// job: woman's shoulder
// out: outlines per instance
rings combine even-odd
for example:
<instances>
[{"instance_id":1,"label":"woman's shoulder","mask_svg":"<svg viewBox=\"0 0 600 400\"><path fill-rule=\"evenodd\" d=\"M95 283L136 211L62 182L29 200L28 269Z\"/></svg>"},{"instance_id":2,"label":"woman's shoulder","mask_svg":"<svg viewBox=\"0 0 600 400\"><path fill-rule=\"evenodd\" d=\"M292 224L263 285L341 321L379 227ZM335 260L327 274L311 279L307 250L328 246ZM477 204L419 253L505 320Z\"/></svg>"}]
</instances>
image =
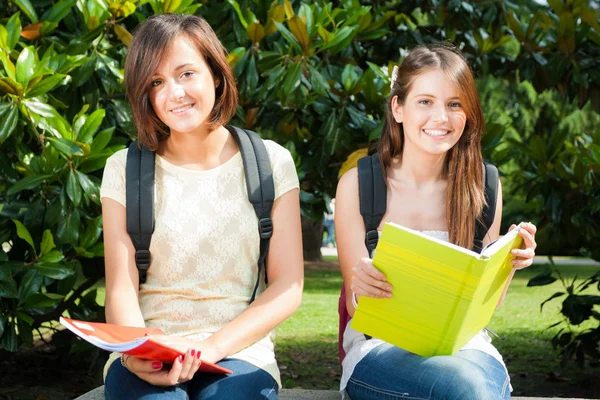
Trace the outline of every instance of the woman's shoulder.
<instances>
[{"instance_id":1,"label":"woman's shoulder","mask_svg":"<svg viewBox=\"0 0 600 400\"><path fill-rule=\"evenodd\" d=\"M291 155L290 151L283 146L276 142L272 140L267 140L263 139L266 148L268 153L271 158L275 157L276 158L287 157L285 156Z\"/></svg>"},{"instance_id":2,"label":"woman's shoulder","mask_svg":"<svg viewBox=\"0 0 600 400\"><path fill-rule=\"evenodd\" d=\"M127 155L128 149L126 148L117 151L107 158L107 165L111 164L115 164L120 165L124 167L126 165Z\"/></svg>"}]
</instances>

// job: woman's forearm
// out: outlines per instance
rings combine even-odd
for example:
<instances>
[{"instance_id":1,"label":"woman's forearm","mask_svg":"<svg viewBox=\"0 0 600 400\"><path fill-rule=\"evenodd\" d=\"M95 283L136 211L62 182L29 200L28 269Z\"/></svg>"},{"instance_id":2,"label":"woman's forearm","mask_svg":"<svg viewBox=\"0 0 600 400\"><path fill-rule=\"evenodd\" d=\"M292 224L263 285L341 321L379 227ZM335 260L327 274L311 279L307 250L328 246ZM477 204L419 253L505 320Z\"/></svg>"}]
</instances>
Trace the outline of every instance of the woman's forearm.
<instances>
[{"instance_id":1,"label":"woman's forearm","mask_svg":"<svg viewBox=\"0 0 600 400\"><path fill-rule=\"evenodd\" d=\"M217 332L209 339L212 345L217 346L224 357L234 354L260 340L287 318L298 308L301 302L303 282L287 282L283 281L272 284L245 310L237 317Z\"/></svg>"}]
</instances>

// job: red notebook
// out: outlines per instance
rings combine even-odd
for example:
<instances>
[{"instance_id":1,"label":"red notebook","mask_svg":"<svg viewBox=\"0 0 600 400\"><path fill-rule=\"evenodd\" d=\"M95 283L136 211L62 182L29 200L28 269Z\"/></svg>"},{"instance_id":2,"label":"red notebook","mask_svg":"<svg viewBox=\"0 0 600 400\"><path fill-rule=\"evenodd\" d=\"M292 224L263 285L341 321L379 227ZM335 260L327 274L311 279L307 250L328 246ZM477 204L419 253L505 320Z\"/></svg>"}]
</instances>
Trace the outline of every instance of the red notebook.
<instances>
[{"instance_id":1,"label":"red notebook","mask_svg":"<svg viewBox=\"0 0 600 400\"><path fill-rule=\"evenodd\" d=\"M131 327L105 323L89 322L60 317L60 323L81 338L102 349L113 352L117 352L152 360L156 360L171 363L178 355L185 355L185 353L173 347L155 340L148 335L166 335L163 331L157 328L151 328ZM232 371L212 363L202 361L198 370L203 372L232 374Z\"/></svg>"}]
</instances>

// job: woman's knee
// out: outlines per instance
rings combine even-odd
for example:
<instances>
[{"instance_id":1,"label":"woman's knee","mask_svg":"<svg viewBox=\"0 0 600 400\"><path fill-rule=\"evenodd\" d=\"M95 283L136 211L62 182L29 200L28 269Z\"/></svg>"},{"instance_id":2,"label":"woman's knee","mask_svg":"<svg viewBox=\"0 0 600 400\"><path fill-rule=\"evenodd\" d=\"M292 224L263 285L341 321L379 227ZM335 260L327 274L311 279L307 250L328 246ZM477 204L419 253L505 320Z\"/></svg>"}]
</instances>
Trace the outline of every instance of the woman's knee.
<instances>
[{"instance_id":1,"label":"woman's knee","mask_svg":"<svg viewBox=\"0 0 600 400\"><path fill-rule=\"evenodd\" d=\"M443 376L437 382L441 385L437 385L434 389L437 395L433 398L442 398L456 400L475 400L504 399L504 390L508 385L508 376L500 377L493 377L483 368L467 360L455 359L443 366Z\"/></svg>"}]
</instances>

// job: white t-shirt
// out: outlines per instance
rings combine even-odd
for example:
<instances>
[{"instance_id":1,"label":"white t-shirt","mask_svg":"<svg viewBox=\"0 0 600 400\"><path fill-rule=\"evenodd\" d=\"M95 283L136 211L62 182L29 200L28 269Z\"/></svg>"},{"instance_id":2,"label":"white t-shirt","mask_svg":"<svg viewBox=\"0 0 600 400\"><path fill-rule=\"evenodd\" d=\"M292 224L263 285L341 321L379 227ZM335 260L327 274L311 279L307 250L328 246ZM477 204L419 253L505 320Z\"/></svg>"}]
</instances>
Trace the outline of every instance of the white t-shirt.
<instances>
[{"instance_id":1,"label":"white t-shirt","mask_svg":"<svg viewBox=\"0 0 600 400\"><path fill-rule=\"evenodd\" d=\"M237 152L232 158L216 168L204 171L191 170L176 166L157 155L156 159L154 207L155 227L150 248L152 257L145 284L140 285L139 305L147 327L159 328L169 335L184 336L194 340L204 340L243 312L249 304L257 278L260 239L256 214L248 198L241 153ZM294 163L289 151L272 141L265 141L272 168L276 198L299 186ZM114 154L107 160L100 193L102 198L110 198L126 206L125 170L127 153L126 148ZM279 371L275 360L272 333L231 357L246 361L270 373L281 387ZM112 355L104 371L111 363L118 355ZM264 288L264 278L261 277L260 293Z\"/></svg>"}]
</instances>

